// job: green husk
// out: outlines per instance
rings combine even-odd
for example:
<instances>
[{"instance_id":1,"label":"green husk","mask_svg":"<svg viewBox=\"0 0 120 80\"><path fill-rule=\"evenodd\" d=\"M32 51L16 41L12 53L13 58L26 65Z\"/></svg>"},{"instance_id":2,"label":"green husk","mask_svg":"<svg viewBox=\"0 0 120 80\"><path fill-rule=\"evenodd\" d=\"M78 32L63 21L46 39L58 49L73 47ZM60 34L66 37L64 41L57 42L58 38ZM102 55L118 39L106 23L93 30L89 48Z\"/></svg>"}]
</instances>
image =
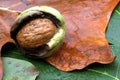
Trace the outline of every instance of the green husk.
<instances>
[{"instance_id":1,"label":"green husk","mask_svg":"<svg viewBox=\"0 0 120 80\"><path fill-rule=\"evenodd\" d=\"M12 28L11 31L11 36L13 37L17 35L14 35L18 33L14 33L17 29L17 27L21 27L19 25L21 24L22 20L24 20L26 18L33 18L31 16L34 14L38 15L37 14L39 13L36 13L40 11L48 14L50 14L56 18L59 22L56 26L57 27L57 31L54 35L50 40L48 40L50 41L45 44L47 45L49 49L43 54L41 55L39 52L40 52L39 50L37 54L36 52L35 55L36 56L40 58L42 58L47 57L54 53L55 53L55 52L60 46L63 41L63 40L65 36L65 29L66 31L65 23L64 19L61 13L57 10L51 7L45 6L37 6L30 8L24 11L19 15L15 21L15 23ZM34 53L32 54L33 56L34 54ZM17 42L16 39L15 41Z\"/></svg>"}]
</instances>

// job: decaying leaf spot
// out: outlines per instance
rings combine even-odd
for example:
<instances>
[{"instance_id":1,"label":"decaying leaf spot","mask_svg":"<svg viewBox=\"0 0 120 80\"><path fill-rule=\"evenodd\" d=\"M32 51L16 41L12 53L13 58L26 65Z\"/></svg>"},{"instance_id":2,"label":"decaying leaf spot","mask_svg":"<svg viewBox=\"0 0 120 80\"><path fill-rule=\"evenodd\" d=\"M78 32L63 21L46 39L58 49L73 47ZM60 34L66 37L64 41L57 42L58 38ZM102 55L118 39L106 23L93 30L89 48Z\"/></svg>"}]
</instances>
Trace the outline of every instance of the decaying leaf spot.
<instances>
[{"instance_id":1,"label":"decaying leaf spot","mask_svg":"<svg viewBox=\"0 0 120 80\"><path fill-rule=\"evenodd\" d=\"M10 64L13 62L9 61L6 63Z\"/></svg>"},{"instance_id":2,"label":"decaying leaf spot","mask_svg":"<svg viewBox=\"0 0 120 80\"><path fill-rule=\"evenodd\" d=\"M18 80L18 78L19 77L15 76L14 75L13 80Z\"/></svg>"},{"instance_id":3,"label":"decaying leaf spot","mask_svg":"<svg viewBox=\"0 0 120 80\"><path fill-rule=\"evenodd\" d=\"M19 67L21 65L18 63L14 65L17 67Z\"/></svg>"}]
</instances>

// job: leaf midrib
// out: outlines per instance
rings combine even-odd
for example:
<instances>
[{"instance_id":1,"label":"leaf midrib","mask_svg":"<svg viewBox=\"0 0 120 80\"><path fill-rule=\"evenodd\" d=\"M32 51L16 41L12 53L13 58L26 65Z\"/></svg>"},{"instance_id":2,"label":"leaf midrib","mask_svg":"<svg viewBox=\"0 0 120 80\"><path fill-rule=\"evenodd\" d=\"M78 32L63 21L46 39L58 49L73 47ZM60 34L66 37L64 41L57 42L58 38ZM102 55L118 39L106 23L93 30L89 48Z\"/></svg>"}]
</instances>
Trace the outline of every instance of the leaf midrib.
<instances>
[{"instance_id":1,"label":"leaf midrib","mask_svg":"<svg viewBox=\"0 0 120 80\"><path fill-rule=\"evenodd\" d=\"M114 76L110 74L108 72L102 72L103 71L95 70L96 69L86 68L86 70L104 75L114 79L114 80L120 80L117 76ZM118 71L117 71L117 74L118 74ZM117 70L119 70L117 69ZM119 68L119 67L118 67Z\"/></svg>"}]
</instances>

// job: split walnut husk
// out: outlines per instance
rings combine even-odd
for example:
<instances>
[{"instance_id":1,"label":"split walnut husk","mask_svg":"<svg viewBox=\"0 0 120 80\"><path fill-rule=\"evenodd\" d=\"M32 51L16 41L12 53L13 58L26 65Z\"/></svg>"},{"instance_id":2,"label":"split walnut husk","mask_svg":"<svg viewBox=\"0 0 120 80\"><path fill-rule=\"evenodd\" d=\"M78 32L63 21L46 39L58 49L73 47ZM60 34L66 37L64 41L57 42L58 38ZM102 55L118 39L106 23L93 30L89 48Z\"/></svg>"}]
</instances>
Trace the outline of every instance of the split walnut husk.
<instances>
[{"instance_id":1,"label":"split walnut husk","mask_svg":"<svg viewBox=\"0 0 120 80\"><path fill-rule=\"evenodd\" d=\"M34 58L44 58L49 56L54 53L59 48L63 41L65 34L65 24L64 19L62 15L60 12L53 8L46 6L37 6L30 8L24 11L19 15L15 21L11 29L10 35L11 33L11 38L14 39L18 47L22 52L23 53L28 56Z\"/></svg>"}]
</instances>

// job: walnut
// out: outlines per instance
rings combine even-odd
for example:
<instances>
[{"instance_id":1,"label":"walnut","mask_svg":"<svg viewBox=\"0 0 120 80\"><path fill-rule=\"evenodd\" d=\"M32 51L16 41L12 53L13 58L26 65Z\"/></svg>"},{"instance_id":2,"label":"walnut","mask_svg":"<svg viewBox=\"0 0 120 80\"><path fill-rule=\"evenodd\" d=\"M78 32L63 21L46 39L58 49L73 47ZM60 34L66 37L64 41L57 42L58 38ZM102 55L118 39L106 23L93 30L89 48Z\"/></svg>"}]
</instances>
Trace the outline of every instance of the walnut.
<instances>
[{"instance_id":1,"label":"walnut","mask_svg":"<svg viewBox=\"0 0 120 80\"><path fill-rule=\"evenodd\" d=\"M17 41L18 41L19 45L27 49L34 49L40 46L45 44L52 38L56 31L56 27L53 23L53 22L48 19L44 18L43 19L39 18L34 20L33 20L26 24L18 33L16 37Z\"/></svg>"},{"instance_id":2,"label":"walnut","mask_svg":"<svg viewBox=\"0 0 120 80\"><path fill-rule=\"evenodd\" d=\"M44 58L49 56L54 53L55 53L62 43L65 36L65 24L64 19L62 15L60 12L53 8L46 6L37 6L30 8L22 12L16 19L13 25L12 26L10 33L11 37L15 42L17 46L18 50L19 48L21 52L22 53L27 56L33 58Z\"/></svg>"}]
</instances>

